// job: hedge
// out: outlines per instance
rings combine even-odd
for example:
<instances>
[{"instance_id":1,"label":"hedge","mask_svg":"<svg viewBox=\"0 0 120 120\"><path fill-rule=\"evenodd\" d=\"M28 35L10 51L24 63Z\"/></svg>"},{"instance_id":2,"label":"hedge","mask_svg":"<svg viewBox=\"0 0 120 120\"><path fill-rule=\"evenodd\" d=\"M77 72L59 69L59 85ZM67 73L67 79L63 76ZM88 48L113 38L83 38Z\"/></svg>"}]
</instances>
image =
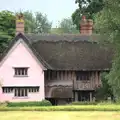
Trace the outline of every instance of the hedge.
<instances>
[{"instance_id":1,"label":"hedge","mask_svg":"<svg viewBox=\"0 0 120 120\"><path fill-rule=\"evenodd\" d=\"M73 102L69 104L71 105L97 105L99 103L95 102L90 102L84 101L86 102Z\"/></svg>"},{"instance_id":2,"label":"hedge","mask_svg":"<svg viewBox=\"0 0 120 120\"><path fill-rule=\"evenodd\" d=\"M70 105L72 106L56 106L42 107L0 107L0 111L120 111L120 105L90 105L84 106L86 105L78 106L74 106Z\"/></svg>"},{"instance_id":3,"label":"hedge","mask_svg":"<svg viewBox=\"0 0 120 120\"><path fill-rule=\"evenodd\" d=\"M120 104L120 103L114 103L110 101L106 101L96 102L90 102L87 101L83 102L73 102L68 105L111 105Z\"/></svg>"},{"instance_id":4,"label":"hedge","mask_svg":"<svg viewBox=\"0 0 120 120\"><path fill-rule=\"evenodd\" d=\"M39 106L52 106L52 105L49 101L45 100L37 102L10 102L6 105L9 107L26 107Z\"/></svg>"}]
</instances>

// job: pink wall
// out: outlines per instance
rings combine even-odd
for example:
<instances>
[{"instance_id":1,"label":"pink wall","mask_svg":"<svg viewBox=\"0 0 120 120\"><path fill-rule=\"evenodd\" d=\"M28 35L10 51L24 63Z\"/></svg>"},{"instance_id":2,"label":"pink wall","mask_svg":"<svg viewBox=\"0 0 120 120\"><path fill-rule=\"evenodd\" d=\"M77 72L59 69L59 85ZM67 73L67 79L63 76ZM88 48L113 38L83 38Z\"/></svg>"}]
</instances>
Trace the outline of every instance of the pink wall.
<instances>
[{"instance_id":1,"label":"pink wall","mask_svg":"<svg viewBox=\"0 0 120 120\"><path fill-rule=\"evenodd\" d=\"M0 99L1 101L5 100L10 101L33 101L38 100L36 101L43 100L45 98L44 85L44 73L42 67L42 66L37 60L28 47L22 40L19 40L9 52L7 56L5 58L1 64L0 69L0 81L2 82L2 86L22 86L40 86L40 89L38 93L28 93L28 98L21 99L19 98L14 98L14 94L11 93L0 94ZM28 77L14 77L14 71L13 67L29 67L28 72ZM1 90L0 92L1 93Z\"/></svg>"}]
</instances>

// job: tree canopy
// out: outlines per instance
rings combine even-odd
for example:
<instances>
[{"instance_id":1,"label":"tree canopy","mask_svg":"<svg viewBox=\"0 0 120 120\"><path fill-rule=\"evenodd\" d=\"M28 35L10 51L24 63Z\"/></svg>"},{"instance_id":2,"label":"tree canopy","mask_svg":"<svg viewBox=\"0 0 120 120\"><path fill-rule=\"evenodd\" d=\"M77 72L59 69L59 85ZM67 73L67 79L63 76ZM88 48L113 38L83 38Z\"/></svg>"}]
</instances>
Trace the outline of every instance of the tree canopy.
<instances>
[{"instance_id":1,"label":"tree canopy","mask_svg":"<svg viewBox=\"0 0 120 120\"><path fill-rule=\"evenodd\" d=\"M23 12L25 19L25 32L30 33L37 33L35 34L42 33L50 33L51 27L52 27L52 23L48 20L47 16L42 14L41 12L32 13L31 11L27 11Z\"/></svg>"},{"instance_id":2,"label":"tree canopy","mask_svg":"<svg viewBox=\"0 0 120 120\"><path fill-rule=\"evenodd\" d=\"M89 18L94 20L94 15L103 9L104 5L104 4L103 0L76 0L75 3L79 5L78 6L79 8L75 10L76 11L72 14L72 18L73 22L77 27L77 29L81 29L79 27L80 19L81 21L81 16L84 15L87 17L85 18Z\"/></svg>"},{"instance_id":3,"label":"tree canopy","mask_svg":"<svg viewBox=\"0 0 120 120\"><path fill-rule=\"evenodd\" d=\"M61 20L58 27L51 30L53 31L50 32L55 33L62 34L64 33L75 34L80 32L77 30L75 25L73 25L72 19L68 18L65 18Z\"/></svg>"},{"instance_id":4,"label":"tree canopy","mask_svg":"<svg viewBox=\"0 0 120 120\"><path fill-rule=\"evenodd\" d=\"M119 13L120 9L120 1L118 0L106 0L105 2L104 9L96 15L96 19L95 21L96 25L95 25L97 29L99 29L100 32L103 36L103 34L107 34L108 37L107 42L112 43L112 44L114 48L114 55L113 59L112 68L108 76L106 77L108 77L108 81L112 88L114 96L116 97L116 100L120 100L120 26L119 28L120 24L120 17Z\"/></svg>"},{"instance_id":5,"label":"tree canopy","mask_svg":"<svg viewBox=\"0 0 120 120\"><path fill-rule=\"evenodd\" d=\"M0 53L3 52L3 51L7 46L9 42L13 37L15 34L15 16L13 12L7 11L1 11L0 14Z\"/></svg>"},{"instance_id":6,"label":"tree canopy","mask_svg":"<svg viewBox=\"0 0 120 120\"><path fill-rule=\"evenodd\" d=\"M10 40L12 40L12 39L15 35L15 27L16 13L10 12L12 11L1 11L0 14L0 53L2 53L6 47L7 47ZM29 11L25 11L23 12L25 19L25 32L28 33L37 33L35 34L42 33L49 33L51 29L52 23L48 20L46 15L43 15L43 14L39 12L33 13ZM19 15L19 12L18 13Z\"/></svg>"}]
</instances>

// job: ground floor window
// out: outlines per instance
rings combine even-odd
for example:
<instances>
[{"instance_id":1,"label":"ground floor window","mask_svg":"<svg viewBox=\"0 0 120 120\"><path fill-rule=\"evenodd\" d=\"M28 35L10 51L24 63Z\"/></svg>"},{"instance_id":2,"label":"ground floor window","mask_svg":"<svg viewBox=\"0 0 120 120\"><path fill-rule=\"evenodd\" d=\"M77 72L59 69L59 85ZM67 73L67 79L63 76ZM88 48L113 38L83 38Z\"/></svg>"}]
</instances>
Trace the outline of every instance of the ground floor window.
<instances>
[{"instance_id":1,"label":"ground floor window","mask_svg":"<svg viewBox=\"0 0 120 120\"><path fill-rule=\"evenodd\" d=\"M39 87L2 87L2 92L5 93L14 93L14 97L27 97L28 95L28 93L35 93L39 92Z\"/></svg>"},{"instance_id":2,"label":"ground floor window","mask_svg":"<svg viewBox=\"0 0 120 120\"><path fill-rule=\"evenodd\" d=\"M14 95L16 97L27 97L28 95L28 93L27 88L15 88Z\"/></svg>"}]
</instances>

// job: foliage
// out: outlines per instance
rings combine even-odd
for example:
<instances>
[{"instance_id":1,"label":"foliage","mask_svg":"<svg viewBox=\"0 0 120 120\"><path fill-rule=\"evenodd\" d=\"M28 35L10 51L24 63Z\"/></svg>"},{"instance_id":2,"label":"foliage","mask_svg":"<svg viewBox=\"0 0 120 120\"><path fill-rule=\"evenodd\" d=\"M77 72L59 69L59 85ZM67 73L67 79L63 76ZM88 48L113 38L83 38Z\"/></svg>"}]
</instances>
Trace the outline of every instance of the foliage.
<instances>
[{"instance_id":1,"label":"foliage","mask_svg":"<svg viewBox=\"0 0 120 120\"><path fill-rule=\"evenodd\" d=\"M74 25L73 24L72 19L68 18L66 18L62 20L59 26L59 28L60 28L62 33L78 33L78 30L76 30L76 26Z\"/></svg>"},{"instance_id":2,"label":"foliage","mask_svg":"<svg viewBox=\"0 0 120 120\"><path fill-rule=\"evenodd\" d=\"M69 104L71 105L97 105L97 102L92 102L86 101L84 102L73 102Z\"/></svg>"},{"instance_id":3,"label":"foliage","mask_svg":"<svg viewBox=\"0 0 120 120\"><path fill-rule=\"evenodd\" d=\"M32 12L28 11L26 11L22 14L24 14L25 24L25 32L28 33L34 33L35 31L36 26L35 19L35 18Z\"/></svg>"},{"instance_id":4,"label":"foliage","mask_svg":"<svg viewBox=\"0 0 120 120\"><path fill-rule=\"evenodd\" d=\"M77 27L77 29L79 29L79 25L80 21L82 15L85 15L87 18L95 20L94 19L94 15L103 9L104 5L104 4L103 0L76 0L75 3L79 5L78 6L79 8L75 10L76 11L72 14L72 18L73 22Z\"/></svg>"},{"instance_id":5,"label":"foliage","mask_svg":"<svg viewBox=\"0 0 120 120\"><path fill-rule=\"evenodd\" d=\"M63 18L58 27L59 28L56 28L52 29L51 33L63 34L64 33L75 34L80 32L77 30L75 25L73 25L72 19L68 18L64 18L64 20Z\"/></svg>"},{"instance_id":6,"label":"foliage","mask_svg":"<svg viewBox=\"0 0 120 120\"><path fill-rule=\"evenodd\" d=\"M36 18L35 16L36 23L36 27L35 32L38 33L49 33L51 29L52 23L48 21L47 16L42 14L43 13L37 12L36 13Z\"/></svg>"},{"instance_id":7,"label":"foliage","mask_svg":"<svg viewBox=\"0 0 120 120\"><path fill-rule=\"evenodd\" d=\"M32 106L26 107L0 107L0 111L120 111L120 105L110 104L105 105L107 104L103 105L80 105L76 106L78 105L63 106L49 106L41 107L35 106L37 107Z\"/></svg>"},{"instance_id":8,"label":"foliage","mask_svg":"<svg viewBox=\"0 0 120 120\"><path fill-rule=\"evenodd\" d=\"M97 14L96 19L96 28L99 29L99 30L102 35L107 34L107 36L109 36L107 40L108 43L112 43L112 44L114 47L114 54L112 64L112 68L107 78L108 78L108 83L111 85L112 89L114 95L119 102L120 98L120 39L119 41L120 37L120 26L119 28L120 22L120 17L119 13L120 9L120 1L118 0L106 0L105 3L104 8L101 12Z\"/></svg>"},{"instance_id":9,"label":"foliage","mask_svg":"<svg viewBox=\"0 0 120 120\"><path fill-rule=\"evenodd\" d=\"M0 52L1 54L4 50L5 49L6 49L10 40L14 37L15 33L15 16L13 12L7 11L1 11L0 14Z\"/></svg>"},{"instance_id":10,"label":"foliage","mask_svg":"<svg viewBox=\"0 0 120 120\"><path fill-rule=\"evenodd\" d=\"M102 73L101 76L102 86L96 90L95 96L97 101L104 101L108 99L108 97L109 97L113 98L113 94L111 88L111 87L108 83L108 79L105 77L109 74L106 72Z\"/></svg>"},{"instance_id":11,"label":"foliage","mask_svg":"<svg viewBox=\"0 0 120 120\"><path fill-rule=\"evenodd\" d=\"M13 39L15 35L15 22L16 18L15 14L17 14L10 11L1 11L0 14L0 54L3 53L3 52L8 46L9 41ZM48 21L47 16L42 14L43 13L37 12L35 14L29 11L25 11L23 12L25 19L25 32L28 33L46 33L50 32L52 23Z\"/></svg>"},{"instance_id":12,"label":"foliage","mask_svg":"<svg viewBox=\"0 0 120 120\"><path fill-rule=\"evenodd\" d=\"M52 105L49 101L45 100L42 100L44 101L34 102L10 102L6 105L9 107L27 107L30 106L28 107L32 106L30 107L35 106L52 106Z\"/></svg>"},{"instance_id":13,"label":"foliage","mask_svg":"<svg viewBox=\"0 0 120 120\"><path fill-rule=\"evenodd\" d=\"M51 21L50 23L49 20L48 21L47 16L42 14L41 12L32 13L31 11L24 11L23 14L24 14L25 22L25 32L28 33L38 33L36 34L41 33L49 33L51 29L52 25Z\"/></svg>"}]
</instances>

